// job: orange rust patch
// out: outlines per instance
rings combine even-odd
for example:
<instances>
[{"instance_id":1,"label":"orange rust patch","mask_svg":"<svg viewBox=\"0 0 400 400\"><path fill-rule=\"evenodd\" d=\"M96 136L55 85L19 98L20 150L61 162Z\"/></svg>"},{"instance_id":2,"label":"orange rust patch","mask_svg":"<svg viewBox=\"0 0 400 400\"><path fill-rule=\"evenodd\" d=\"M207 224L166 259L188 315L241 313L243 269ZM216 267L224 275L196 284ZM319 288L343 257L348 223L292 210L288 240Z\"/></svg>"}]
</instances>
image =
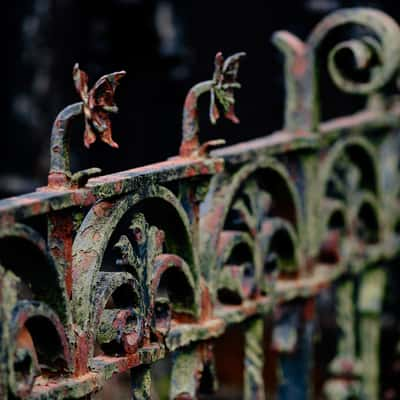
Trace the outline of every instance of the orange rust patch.
<instances>
[{"instance_id":1,"label":"orange rust patch","mask_svg":"<svg viewBox=\"0 0 400 400\"><path fill-rule=\"evenodd\" d=\"M292 67L292 72L295 77L301 77L304 75L307 68L307 61L304 57L300 56L297 56L295 61Z\"/></svg>"},{"instance_id":2,"label":"orange rust patch","mask_svg":"<svg viewBox=\"0 0 400 400\"><path fill-rule=\"evenodd\" d=\"M116 182L115 185L115 191L116 193L120 193L122 190L122 182L120 181L118 182Z\"/></svg>"},{"instance_id":3,"label":"orange rust patch","mask_svg":"<svg viewBox=\"0 0 400 400\"><path fill-rule=\"evenodd\" d=\"M95 206L94 209L94 214L99 217L105 217L111 214L110 213L110 212L113 207L113 203L104 201Z\"/></svg>"},{"instance_id":4,"label":"orange rust patch","mask_svg":"<svg viewBox=\"0 0 400 400\"><path fill-rule=\"evenodd\" d=\"M76 339L76 351L75 364L74 375L77 376L85 374L88 370L88 343L86 336L78 336Z\"/></svg>"}]
</instances>

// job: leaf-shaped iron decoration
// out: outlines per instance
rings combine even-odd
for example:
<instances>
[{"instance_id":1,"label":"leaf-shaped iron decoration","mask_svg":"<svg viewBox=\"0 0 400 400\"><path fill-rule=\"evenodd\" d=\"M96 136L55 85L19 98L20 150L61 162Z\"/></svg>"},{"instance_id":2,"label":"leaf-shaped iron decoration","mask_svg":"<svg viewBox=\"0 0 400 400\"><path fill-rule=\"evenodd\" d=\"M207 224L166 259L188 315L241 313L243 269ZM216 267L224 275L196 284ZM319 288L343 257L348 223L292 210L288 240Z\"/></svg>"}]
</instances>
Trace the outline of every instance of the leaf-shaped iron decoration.
<instances>
[{"instance_id":1,"label":"leaf-shaped iron decoration","mask_svg":"<svg viewBox=\"0 0 400 400\"><path fill-rule=\"evenodd\" d=\"M234 96L234 89L242 87L237 81L238 71L241 57L245 56L245 52L236 53L224 60L222 53L218 52L215 57L215 69L213 79L214 84L210 92L211 96L209 116L211 123L215 124L220 115L216 99L223 109L225 117L235 123L239 123L239 120L234 112L234 105L235 101Z\"/></svg>"},{"instance_id":2,"label":"leaf-shaped iron decoration","mask_svg":"<svg viewBox=\"0 0 400 400\"><path fill-rule=\"evenodd\" d=\"M119 147L112 137L111 124L109 117L109 113L115 113L119 110L114 102L115 90L119 83L119 80L127 73L123 71L116 72L102 76L95 84L92 89L88 90L88 77L85 71L79 69L79 65L75 64L73 71L73 76L75 87L83 102L83 108L85 120L84 145L88 148L96 141L96 134L99 134L101 140L106 143L115 148Z\"/></svg>"},{"instance_id":3,"label":"leaf-shaped iron decoration","mask_svg":"<svg viewBox=\"0 0 400 400\"><path fill-rule=\"evenodd\" d=\"M200 145L199 136L198 98L204 93L210 92L211 97L209 115L212 124L215 124L220 116L219 108L221 108L225 117L235 123L240 123L234 112L234 89L242 86L237 82L237 78L240 60L245 54L244 52L236 53L224 60L222 53L218 52L215 57L215 68L213 78L207 81L201 82L193 86L189 91L186 97L184 106L182 130L182 140L180 148L180 156L185 157L203 157L207 155L210 148L226 143L222 140L217 140L209 141Z\"/></svg>"}]
</instances>

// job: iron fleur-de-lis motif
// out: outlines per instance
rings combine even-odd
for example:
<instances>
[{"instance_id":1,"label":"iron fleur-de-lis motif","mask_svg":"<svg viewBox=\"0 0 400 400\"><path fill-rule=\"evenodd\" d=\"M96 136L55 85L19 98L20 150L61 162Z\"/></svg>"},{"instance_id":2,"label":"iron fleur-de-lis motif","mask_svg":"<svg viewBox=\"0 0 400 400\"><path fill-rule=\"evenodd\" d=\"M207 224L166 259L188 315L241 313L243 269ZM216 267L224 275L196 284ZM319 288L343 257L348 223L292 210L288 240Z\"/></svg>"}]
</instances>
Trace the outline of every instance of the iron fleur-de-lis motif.
<instances>
[{"instance_id":1,"label":"iron fleur-de-lis motif","mask_svg":"<svg viewBox=\"0 0 400 400\"><path fill-rule=\"evenodd\" d=\"M119 80L127 73L123 71L116 72L102 76L94 85L92 89L88 90L88 76L85 71L81 70L76 63L73 68L73 77L76 89L80 95L83 102L83 109L85 120L84 145L88 148L96 141L96 134L98 134L101 140L114 148L119 148L118 144L112 139L111 122L109 118L109 113L115 113L119 110L114 101L115 90L119 83Z\"/></svg>"}]
</instances>

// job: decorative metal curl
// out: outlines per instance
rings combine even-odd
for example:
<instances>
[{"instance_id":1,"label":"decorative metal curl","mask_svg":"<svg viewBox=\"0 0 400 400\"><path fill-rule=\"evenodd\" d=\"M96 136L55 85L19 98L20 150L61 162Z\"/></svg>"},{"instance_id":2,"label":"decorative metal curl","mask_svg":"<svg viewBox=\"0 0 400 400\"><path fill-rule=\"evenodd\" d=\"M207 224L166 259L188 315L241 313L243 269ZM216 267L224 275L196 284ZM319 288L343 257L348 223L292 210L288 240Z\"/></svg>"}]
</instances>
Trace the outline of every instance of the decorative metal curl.
<instances>
[{"instance_id":1,"label":"decorative metal curl","mask_svg":"<svg viewBox=\"0 0 400 400\"><path fill-rule=\"evenodd\" d=\"M287 90L285 128L290 131L303 133L318 130L319 118L318 110L317 51L325 38L337 28L349 25L362 27L366 32L362 37L343 41L334 46L328 54L328 70L332 80L340 90L352 94L369 95L377 91L390 81L396 72L400 61L400 28L392 18L377 10L366 8L341 9L329 15L318 24L305 42L286 31L276 32L273 36L273 42L281 50L285 57L286 69L285 73ZM347 74L338 64L338 56L349 51L354 60L355 70L369 72L369 77L366 81L356 80Z\"/></svg>"},{"instance_id":2,"label":"decorative metal curl","mask_svg":"<svg viewBox=\"0 0 400 400\"><path fill-rule=\"evenodd\" d=\"M366 95L378 90L390 80L397 69L400 61L400 29L396 22L389 16L377 10L366 8L353 8L340 10L328 16L319 23L308 38L307 44L314 52L333 29L350 24L363 27L367 30L368 34L358 39L353 39L339 43L330 52L328 58L328 69L332 79L338 88L349 93ZM356 69L361 70L370 68L370 79L366 82L357 82L346 76L337 63L337 55L344 50L350 51L354 59ZM371 62L375 58L378 64L374 66Z\"/></svg>"}]
</instances>

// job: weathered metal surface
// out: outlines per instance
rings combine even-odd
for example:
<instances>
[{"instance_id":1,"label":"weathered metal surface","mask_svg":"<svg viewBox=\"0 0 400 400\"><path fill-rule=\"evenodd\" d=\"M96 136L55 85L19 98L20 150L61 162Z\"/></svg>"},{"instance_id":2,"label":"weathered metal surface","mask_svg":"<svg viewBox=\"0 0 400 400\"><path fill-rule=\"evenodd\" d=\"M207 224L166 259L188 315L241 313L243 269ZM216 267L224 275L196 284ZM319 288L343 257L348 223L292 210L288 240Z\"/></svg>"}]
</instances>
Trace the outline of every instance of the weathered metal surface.
<instances>
[{"instance_id":1,"label":"weathered metal surface","mask_svg":"<svg viewBox=\"0 0 400 400\"><path fill-rule=\"evenodd\" d=\"M393 86L400 63L400 28L389 16L370 8L339 10L326 17L304 42L286 32L278 32L272 40L284 54L286 86L285 124L283 130L255 140L209 151L220 139L200 144L198 98L202 93L211 92L209 119L215 124L221 111L227 119L238 122L233 109L239 64L244 53L237 53L225 59L217 52L213 78L194 86L188 93L184 108L182 140L179 155L166 161L105 176L93 177L101 172L96 168L70 173L68 122L74 117L84 115L84 144L88 148L98 137L116 149L108 113L118 111L112 98L123 71L103 76L89 91L86 73L74 66L74 83L82 101L66 107L57 118L52 131L49 183L37 192L0 201L0 398L64 399L89 398L104 387L113 375L129 371L131 399L148 399L153 396L152 367L158 361L170 355L169 391L159 395L173 399L192 399L224 389L224 382L218 384L219 370L214 355L214 343L231 325L240 325L244 331L242 395L246 399L262 399L273 390L278 399L303 399L313 397L313 381L315 324L319 317L314 305L317 296L329 286L336 294L336 313L332 316L338 327L336 353L324 367L322 391L328 399L381 399L379 350L381 326L380 313L385 304L387 267L396 263L400 254L399 152L400 105ZM327 70L336 88L345 93L365 96L365 107L353 114L323 122L319 108L330 104L319 89L318 70L323 64L320 55L327 38L338 29L360 27L328 51ZM342 70L341 57L348 54L354 58L353 71ZM265 316L273 315L272 340L265 338ZM276 371L265 370L268 353L277 359ZM275 375L276 388L266 387L265 374ZM47 232L39 229L47 221Z\"/></svg>"},{"instance_id":2,"label":"weathered metal surface","mask_svg":"<svg viewBox=\"0 0 400 400\"><path fill-rule=\"evenodd\" d=\"M197 104L199 96L204 93L209 92L211 97L210 101L209 116L211 123L215 124L220 116L219 106L221 107L225 117L235 123L240 123L234 112L234 89L241 88L237 80L240 59L245 53L237 53L224 60L222 53L220 52L215 55L215 68L212 80L199 83L191 88L186 98L183 111L182 142L180 148L180 156L187 157L206 156L210 147L224 144L225 140L215 140L204 143L200 145L199 137L198 104Z\"/></svg>"},{"instance_id":3,"label":"weathered metal surface","mask_svg":"<svg viewBox=\"0 0 400 400\"><path fill-rule=\"evenodd\" d=\"M73 76L75 87L83 102L73 104L67 107L59 113L54 123L51 137L50 160L50 171L49 175L48 186L52 188L65 187L79 187L84 185L90 177L100 174L101 170L94 168L71 175L70 164L69 144L70 140L68 127L71 119L83 113L85 122L84 141L84 145L88 148L96 141L97 133L101 140L114 148L118 148L118 144L112 139L111 128L111 123L108 113L116 113L118 109L114 102L114 93L119 81L126 73L122 71L106 75L100 78L95 84L91 90L88 89L88 76L84 71L79 69L79 65L77 63L73 69Z\"/></svg>"}]
</instances>

